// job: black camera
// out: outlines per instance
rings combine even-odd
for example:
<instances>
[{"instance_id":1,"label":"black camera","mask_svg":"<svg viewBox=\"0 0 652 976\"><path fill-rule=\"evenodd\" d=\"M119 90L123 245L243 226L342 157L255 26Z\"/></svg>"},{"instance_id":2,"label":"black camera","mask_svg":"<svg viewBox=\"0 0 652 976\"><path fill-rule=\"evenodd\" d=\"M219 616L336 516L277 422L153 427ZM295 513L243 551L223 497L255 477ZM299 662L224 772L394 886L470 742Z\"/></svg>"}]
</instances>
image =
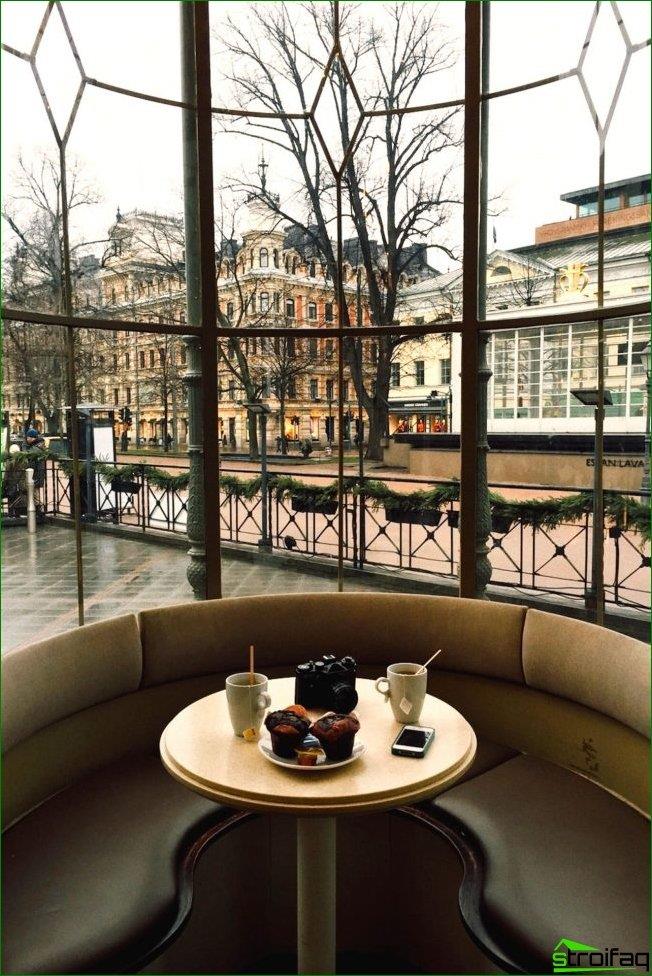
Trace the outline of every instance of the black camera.
<instances>
[{"instance_id":1,"label":"black camera","mask_svg":"<svg viewBox=\"0 0 652 976\"><path fill-rule=\"evenodd\" d=\"M357 664L353 657L346 656L338 660L334 655L323 655L322 659L298 665L296 669L295 694L295 702L307 708L330 710L339 713L348 714L358 704L358 695L355 687Z\"/></svg>"}]
</instances>

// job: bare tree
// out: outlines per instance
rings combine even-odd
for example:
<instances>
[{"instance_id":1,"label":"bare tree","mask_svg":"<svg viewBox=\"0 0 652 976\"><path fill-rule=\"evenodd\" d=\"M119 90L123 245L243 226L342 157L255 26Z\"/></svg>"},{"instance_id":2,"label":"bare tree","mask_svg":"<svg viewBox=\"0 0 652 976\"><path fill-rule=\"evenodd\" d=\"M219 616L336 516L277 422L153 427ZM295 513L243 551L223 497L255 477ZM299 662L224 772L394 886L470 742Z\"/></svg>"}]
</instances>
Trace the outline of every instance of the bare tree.
<instances>
[{"instance_id":1,"label":"bare tree","mask_svg":"<svg viewBox=\"0 0 652 976\"><path fill-rule=\"evenodd\" d=\"M141 400L143 404L149 403L161 407L163 415L162 420L162 437L164 450L169 451L168 435L176 445L178 439L178 409L184 399L185 393L184 377L185 369L181 355L181 339L169 334L155 334L148 337L150 349L154 351L154 367L149 369L144 377L139 380L142 392ZM172 426L172 433L170 436L170 426Z\"/></svg>"},{"instance_id":2,"label":"bare tree","mask_svg":"<svg viewBox=\"0 0 652 976\"><path fill-rule=\"evenodd\" d=\"M301 5L315 38L314 49L308 49L304 32L296 28L296 5L254 6L249 26L240 26L231 20L226 45L235 66L229 77L244 113L239 132L273 144L290 157L301 188L294 205L280 205L269 192L264 198L272 210L302 232L324 262L328 275L339 292L337 251L329 232L334 216L334 176L329 160L339 154L344 159L357 132L356 151L348 155L342 178L346 217L358 241L349 262L364 269L364 301L374 326L397 326L400 290L415 267L420 242L454 256L443 233L453 207L459 201L452 187L452 162L447 153L461 144L456 108L423 113L415 125L402 111L416 105L428 79L452 65L454 55L442 35L434 8L397 3L388 10L385 24L378 28L361 9L349 5L341 12L340 37L348 64L335 57L321 95L334 106L335 130L323 133L331 148L328 157L317 132L306 118L292 118L285 93L290 85L305 112L310 108L313 79L323 74L324 65L334 45L334 6ZM367 381L354 340L344 339L344 355L360 400L369 419L368 458L380 458L380 439L386 431L391 362L395 348L409 337L399 331L378 337L378 356L373 381ZM359 71L366 78L369 94L366 107L376 111L401 110L401 114L369 119L357 130L358 107L348 79ZM247 107L252 105L282 115L277 119L246 117ZM351 325L347 300L342 307L343 326ZM248 185L249 190L261 193L264 187Z\"/></svg>"},{"instance_id":3,"label":"bare tree","mask_svg":"<svg viewBox=\"0 0 652 976\"><path fill-rule=\"evenodd\" d=\"M19 156L17 162L17 174L3 207L2 216L10 231L11 249L5 264L4 299L6 304L58 313L63 310L64 278L62 183L57 158L45 154L29 163ZM60 430L62 406L69 401L66 372L67 353L65 331L60 327L7 322L4 329L3 340L4 357L16 384L20 386L27 401L27 422L33 424L37 410L43 415L48 434ZM90 342L86 330L75 330L74 339L78 397L93 383L98 371L103 368L103 338ZM85 288L88 277L94 273L97 265L88 261L85 252L98 241L79 241L70 245L72 295ZM97 193L84 180L79 166L74 164L68 174L68 208L69 214L98 202Z\"/></svg>"},{"instance_id":4,"label":"bare tree","mask_svg":"<svg viewBox=\"0 0 652 976\"><path fill-rule=\"evenodd\" d=\"M279 402L279 423L282 455L287 455L287 439L285 433L286 402L297 398L298 385L312 369L318 365L319 356L314 347L318 340L303 339L299 340L291 335L268 340L269 350L265 357L267 363L270 388Z\"/></svg>"},{"instance_id":5,"label":"bare tree","mask_svg":"<svg viewBox=\"0 0 652 976\"><path fill-rule=\"evenodd\" d=\"M269 314L267 309L259 310L257 281L247 282L244 259L238 257L239 250L232 224L230 233L225 235L223 225L217 240L217 321L224 328L244 328L265 324ZM218 341L218 367L243 390L247 403L259 400L265 389L266 379L265 371L257 358L250 354L250 341L240 336L234 336ZM252 460L259 458L258 436L256 415L249 410L247 414L249 453Z\"/></svg>"}]
</instances>

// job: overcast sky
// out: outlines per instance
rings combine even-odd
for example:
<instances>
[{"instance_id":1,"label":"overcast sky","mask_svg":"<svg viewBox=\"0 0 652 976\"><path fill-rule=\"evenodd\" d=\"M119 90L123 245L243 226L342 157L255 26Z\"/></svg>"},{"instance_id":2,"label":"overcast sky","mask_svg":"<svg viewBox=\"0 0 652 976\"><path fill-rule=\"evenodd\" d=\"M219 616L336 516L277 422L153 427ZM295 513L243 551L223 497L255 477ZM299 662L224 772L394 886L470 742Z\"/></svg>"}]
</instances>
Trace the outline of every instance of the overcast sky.
<instances>
[{"instance_id":1,"label":"overcast sky","mask_svg":"<svg viewBox=\"0 0 652 976\"><path fill-rule=\"evenodd\" d=\"M501 196L500 215L492 219L501 248L531 243L537 224L570 216L571 208L558 199L561 193L597 183L598 142L577 77L532 91L491 101L490 192ZM88 181L96 186L102 201L85 215L78 229L87 239L104 236L119 204L123 212L136 208L160 211L180 211L182 183L179 110L87 87L73 130L68 153L79 160ZM87 74L105 82L171 98L180 98L178 6L176 2L86 2L81 0L63 5ZM579 57L594 6L591 2L511 2L495 0L492 5L491 78L494 91L573 68ZM55 146L29 65L2 52L2 180L4 196L11 195L11 177L19 151L26 159ZM642 174L650 171L650 47L633 55L605 148L607 181ZM586 75L600 113L605 117L625 51L609 3L601 8L586 64ZM65 121L79 78L57 14L52 14L37 60L58 121ZM457 53L457 64L431 81L419 100L444 100L462 95L464 2L440 3L441 34ZM36 0L2 0L2 41L24 51L30 49L46 4ZM246 23L251 5L243 0L238 3L210 3L213 32L213 104L233 105L231 90L221 77L226 66L221 42L227 10ZM256 167L260 148L254 141L223 134L217 125L214 143L216 185L226 176ZM634 43L650 36L650 6L646 0L624 0L619 6ZM271 189L286 197L288 167L280 155L269 151ZM365 0L365 19L374 17L381 27L386 23L385 5ZM461 207L446 234L453 245L461 238ZM438 255L432 262L445 271L448 262ZM461 186L461 155L456 177Z\"/></svg>"}]
</instances>

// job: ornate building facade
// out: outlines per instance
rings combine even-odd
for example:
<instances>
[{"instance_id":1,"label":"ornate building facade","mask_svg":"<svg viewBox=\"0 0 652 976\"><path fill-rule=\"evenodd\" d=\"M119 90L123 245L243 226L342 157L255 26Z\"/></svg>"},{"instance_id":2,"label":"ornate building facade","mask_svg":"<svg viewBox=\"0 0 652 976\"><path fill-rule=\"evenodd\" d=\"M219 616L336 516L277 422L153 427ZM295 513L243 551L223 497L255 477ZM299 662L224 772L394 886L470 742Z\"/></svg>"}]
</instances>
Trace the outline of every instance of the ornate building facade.
<instances>
[{"instance_id":1,"label":"ornate building facade","mask_svg":"<svg viewBox=\"0 0 652 976\"><path fill-rule=\"evenodd\" d=\"M220 437L226 450L248 453L253 424L245 403L261 399L269 407L268 442L273 449L306 439L323 448L337 441L338 355L335 339L319 335L322 328L337 325L337 306L334 285L313 244L310 229L285 228L261 196L251 196L239 216L242 234L217 234L216 276L220 327L298 327L314 329L314 338L223 338L219 348ZM178 326L179 335L151 336L131 331L86 335L83 341L92 348L93 367L80 376L79 399L108 407L116 412L116 436L134 447L186 447L188 423L184 376L187 355L183 335L186 311L185 259L182 222L174 218L140 211L123 214L118 210L102 260L89 255L75 286L76 313ZM344 241L344 292L351 320L368 325L370 320L364 292L364 272L358 271L357 240ZM29 401L17 371L5 370L4 403L14 432L24 429ZM353 443L358 431L356 392L348 370L344 371L344 440ZM415 246L402 285L406 287L434 272L427 265L425 248ZM366 386L371 389L377 361L377 346L372 339L361 343L362 370ZM35 412L36 426L46 429L41 410ZM117 419L126 408L129 422Z\"/></svg>"}]
</instances>

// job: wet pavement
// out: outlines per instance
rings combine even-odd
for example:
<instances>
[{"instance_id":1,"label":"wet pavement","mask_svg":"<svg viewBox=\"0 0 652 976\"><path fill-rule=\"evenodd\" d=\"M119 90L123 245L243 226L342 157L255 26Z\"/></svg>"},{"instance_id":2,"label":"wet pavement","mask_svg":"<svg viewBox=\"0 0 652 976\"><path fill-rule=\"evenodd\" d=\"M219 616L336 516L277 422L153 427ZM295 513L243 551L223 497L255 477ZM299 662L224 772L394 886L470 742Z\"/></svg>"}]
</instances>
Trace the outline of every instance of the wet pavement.
<instances>
[{"instance_id":1,"label":"wet pavement","mask_svg":"<svg viewBox=\"0 0 652 976\"><path fill-rule=\"evenodd\" d=\"M42 639L78 625L75 541L73 528L45 525L37 527L36 536L29 536L24 526L4 528L2 534L2 651ZM192 599L192 592L186 578L188 559L184 547L148 543L97 532L84 532L83 537L84 600L86 623L162 605L186 602ZM223 596L243 596L260 594L335 591L337 578L329 574L306 573L302 568L251 561L223 554ZM346 580L346 590L384 589L382 581Z\"/></svg>"}]
</instances>

